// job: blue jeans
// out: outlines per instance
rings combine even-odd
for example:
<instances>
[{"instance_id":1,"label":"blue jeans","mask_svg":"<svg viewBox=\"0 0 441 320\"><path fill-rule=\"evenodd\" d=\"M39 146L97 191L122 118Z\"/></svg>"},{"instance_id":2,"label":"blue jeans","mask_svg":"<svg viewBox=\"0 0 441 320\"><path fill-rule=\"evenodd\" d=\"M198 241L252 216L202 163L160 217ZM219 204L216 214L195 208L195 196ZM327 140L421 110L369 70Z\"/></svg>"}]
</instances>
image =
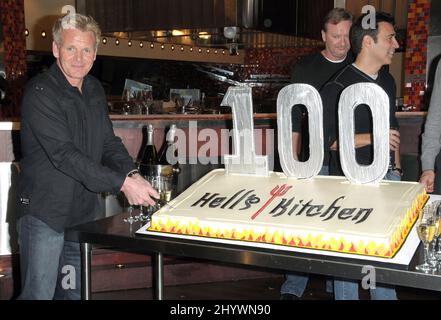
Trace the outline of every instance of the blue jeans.
<instances>
[{"instance_id":1,"label":"blue jeans","mask_svg":"<svg viewBox=\"0 0 441 320\"><path fill-rule=\"evenodd\" d=\"M358 281L352 281L340 279L334 279L334 288L335 300L359 300L358 285ZM371 300L397 300L396 292L394 287L390 286L376 286L376 289L370 289ZM401 181L401 176L389 170L385 175L384 180L395 181Z\"/></svg>"},{"instance_id":2,"label":"blue jeans","mask_svg":"<svg viewBox=\"0 0 441 320\"><path fill-rule=\"evenodd\" d=\"M308 282L309 276L308 274L300 273L289 273L285 275L286 280L282 285L280 290L281 294L292 294L298 297L302 296L306 288ZM329 166L323 166L320 171L318 175L329 175Z\"/></svg>"},{"instance_id":3,"label":"blue jeans","mask_svg":"<svg viewBox=\"0 0 441 320\"><path fill-rule=\"evenodd\" d=\"M23 300L45 300L60 299L79 300L81 297L80 283L81 273L81 260L79 243L64 241L64 233L59 233L55 231L39 219L30 215L26 215L18 220L17 225L19 248L20 246L20 263L22 290L18 299Z\"/></svg>"},{"instance_id":4,"label":"blue jeans","mask_svg":"<svg viewBox=\"0 0 441 320\"><path fill-rule=\"evenodd\" d=\"M359 288L358 281L353 281L342 279L334 278L334 292L335 300L359 300ZM381 285L383 286L378 286L374 289L370 289L370 294L371 300L397 300L396 289L392 286Z\"/></svg>"}]
</instances>

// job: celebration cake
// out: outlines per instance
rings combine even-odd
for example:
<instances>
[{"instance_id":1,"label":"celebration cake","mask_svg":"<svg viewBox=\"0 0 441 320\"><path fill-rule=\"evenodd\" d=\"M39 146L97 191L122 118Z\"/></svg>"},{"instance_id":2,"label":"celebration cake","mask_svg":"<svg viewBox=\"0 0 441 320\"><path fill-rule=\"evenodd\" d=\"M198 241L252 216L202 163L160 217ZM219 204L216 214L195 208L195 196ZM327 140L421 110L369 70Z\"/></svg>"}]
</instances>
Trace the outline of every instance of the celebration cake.
<instances>
[{"instance_id":1,"label":"celebration cake","mask_svg":"<svg viewBox=\"0 0 441 320\"><path fill-rule=\"evenodd\" d=\"M222 168L209 173L153 215L148 231L265 243L303 248L390 258L394 256L403 244L427 198L424 186L415 182L400 182L384 181L376 185L364 185L350 184L345 177L317 176L312 179L300 179L288 178L282 173L271 172L268 177L233 175L227 175Z\"/></svg>"}]
</instances>

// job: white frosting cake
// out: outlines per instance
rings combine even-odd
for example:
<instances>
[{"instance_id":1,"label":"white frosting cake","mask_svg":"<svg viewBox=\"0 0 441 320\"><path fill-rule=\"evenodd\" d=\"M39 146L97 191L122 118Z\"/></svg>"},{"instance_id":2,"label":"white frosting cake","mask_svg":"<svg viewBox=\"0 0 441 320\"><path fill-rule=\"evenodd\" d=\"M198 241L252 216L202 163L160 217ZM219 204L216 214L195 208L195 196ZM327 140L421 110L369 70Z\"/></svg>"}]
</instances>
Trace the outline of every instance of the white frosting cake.
<instances>
[{"instance_id":1,"label":"white frosting cake","mask_svg":"<svg viewBox=\"0 0 441 320\"><path fill-rule=\"evenodd\" d=\"M281 173L271 173L269 177L226 175L223 169L212 171L152 216L150 231L154 231L257 242L263 242L291 246L383 257L393 257L405 240L427 198L424 188L421 184L414 182L400 182L384 181L378 185L352 185L343 177L318 176L308 180L299 180L287 177Z\"/></svg>"}]
</instances>

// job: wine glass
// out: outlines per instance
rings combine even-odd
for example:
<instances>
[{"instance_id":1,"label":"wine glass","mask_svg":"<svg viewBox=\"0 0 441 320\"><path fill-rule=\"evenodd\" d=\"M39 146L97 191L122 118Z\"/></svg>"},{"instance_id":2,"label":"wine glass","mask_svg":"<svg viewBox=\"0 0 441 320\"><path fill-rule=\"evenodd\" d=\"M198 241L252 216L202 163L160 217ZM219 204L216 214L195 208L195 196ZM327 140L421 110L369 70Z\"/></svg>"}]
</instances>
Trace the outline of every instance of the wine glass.
<instances>
[{"instance_id":1,"label":"wine glass","mask_svg":"<svg viewBox=\"0 0 441 320\"><path fill-rule=\"evenodd\" d=\"M159 209L159 204L158 201L155 205L147 206L149 207L140 206L139 215L135 217L137 219L143 223L145 222L149 222L151 219L151 215ZM153 188L157 190L160 195L161 195L161 190L159 182L159 177L148 176L144 178L150 183Z\"/></svg>"},{"instance_id":2,"label":"wine glass","mask_svg":"<svg viewBox=\"0 0 441 320\"><path fill-rule=\"evenodd\" d=\"M423 243L424 247L424 263L416 266L416 270L421 271L425 273L429 273L435 271L436 269L432 267L432 266L429 262L429 250L430 242L432 241L436 231L436 225L434 217L430 215L429 208L424 208L422 217L418 224L417 229L418 235Z\"/></svg>"},{"instance_id":3,"label":"wine glass","mask_svg":"<svg viewBox=\"0 0 441 320\"><path fill-rule=\"evenodd\" d=\"M133 224L133 223L138 221L138 219L135 215L135 217L132 216L133 209L134 210L133 206L130 205L128 208L129 217L128 218L124 218L123 221L129 223L130 225Z\"/></svg>"},{"instance_id":4,"label":"wine glass","mask_svg":"<svg viewBox=\"0 0 441 320\"><path fill-rule=\"evenodd\" d=\"M436 240L435 238L433 257L439 262L437 263L441 262L441 201L435 201L431 204L435 207L434 210L434 216L435 214L437 221L438 219L438 227L436 235Z\"/></svg>"},{"instance_id":5,"label":"wine glass","mask_svg":"<svg viewBox=\"0 0 441 320\"><path fill-rule=\"evenodd\" d=\"M440 227L439 229L439 224L441 220L438 209L438 206L434 204L431 204L430 209L432 214L429 219L433 219L434 229L434 235L432 240L429 244L429 264L430 264L432 268L437 269L439 264L438 260L436 256L436 246L438 238L441 232Z\"/></svg>"}]
</instances>

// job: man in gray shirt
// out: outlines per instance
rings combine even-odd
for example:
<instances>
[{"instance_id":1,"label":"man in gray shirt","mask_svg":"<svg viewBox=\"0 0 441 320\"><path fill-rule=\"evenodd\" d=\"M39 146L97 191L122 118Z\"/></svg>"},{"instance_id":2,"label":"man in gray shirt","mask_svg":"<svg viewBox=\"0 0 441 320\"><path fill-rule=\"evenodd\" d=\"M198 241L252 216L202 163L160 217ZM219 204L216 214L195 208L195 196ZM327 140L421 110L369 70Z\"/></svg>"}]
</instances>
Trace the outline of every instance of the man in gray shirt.
<instances>
[{"instance_id":1,"label":"man in gray shirt","mask_svg":"<svg viewBox=\"0 0 441 320\"><path fill-rule=\"evenodd\" d=\"M427 192L434 192L435 180L435 160L441 149L441 62L439 62L437 67L432 94L424 131L422 138L422 153L421 158L422 170L422 174L419 182L425 185Z\"/></svg>"}]
</instances>

